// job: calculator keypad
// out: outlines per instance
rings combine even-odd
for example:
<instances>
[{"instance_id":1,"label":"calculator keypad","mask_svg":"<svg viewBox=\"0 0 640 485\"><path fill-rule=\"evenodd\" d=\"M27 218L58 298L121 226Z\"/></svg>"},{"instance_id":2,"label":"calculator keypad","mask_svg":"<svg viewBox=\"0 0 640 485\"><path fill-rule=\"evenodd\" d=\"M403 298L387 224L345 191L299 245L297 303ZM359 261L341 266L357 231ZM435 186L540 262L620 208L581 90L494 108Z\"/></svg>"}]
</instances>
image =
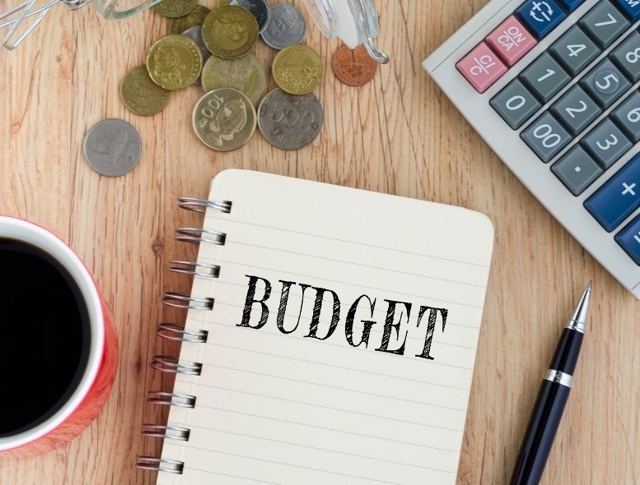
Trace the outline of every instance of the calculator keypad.
<instances>
[{"instance_id":1,"label":"calculator keypad","mask_svg":"<svg viewBox=\"0 0 640 485\"><path fill-rule=\"evenodd\" d=\"M600 125L589 133L582 141L583 146L588 150L601 167L607 169L610 167L625 153L632 147L632 144L614 124L611 120L605 119Z\"/></svg>"},{"instance_id":2,"label":"calculator keypad","mask_svg":"<svg viewBox=\"0 0 640 485\"><path fill-rule=\"evenodd\" d=\"M640 3L636 0L614 0L614 4L632 21L634 22L640 19Z\"/></svg>"},{"instance_id":3,"label":"calculator keypad","mask_svg":"<svg viewBox=\"0 0 640 485\"><path fill-rule=\"evenodd\" d=\"M490 100L490 104L512 130L521 130L520 137L543 163L550 163L550 170L574 197L581 195L602 175L615 168L640 139L640 91L630 89L640 81L640 29L629 32L632 24L640 19L640 0L599 0L589 9L572 25L526 66ZM507 72L517 67L526 54L587 0L526 0L475 48L457 64L458 69L478 92L483 93ZM640 266L640 215L620 230L624 221L640 207L640 153L622 166L584 202L584 207L607 232L619 231L614 238L636 263ZM610 49L623 36L622 42Z\"/></svg>"},{"instance_id":4,"label":"calculator keypad","mask_svg":"<svg viewBox=\"0 0 640 485\"><path fill-rule=\"evenodd\" d=\"M567 17L564 11L552 0L529 0L522 5L516 12L520 19L538 40L542 39L550 33Z\"/></svg>"},{"instance_id":5,"label":"calculator keypad","mask_svg":"<svg viewBox=\"0 0 640 485\"><path fill-rule=\"evenodd\" d=\"M558 119L570 130L573 135L576 135L587 127L593 121L597 118L602 111L586 92L580 86L575 85L556 102L550 109Z\"/></svg>"},{"instance_id":6,"label":"calculator keypad","mask_svg":"<svg viewBox=\"0 0 640 485\"><path fill-rule=\"evenodd\" d=\"M611 232L615 229L640 206L640 154L631 160L624 166L596 192L585 202L585 206L603 227L606 231Z\"/></svg>"},{"instance_id":7,"label":"calculator keypad","mask_svg":"<svg viewBox=\"0 0 640 485\"><path fill-rule=\"evenodd\" d=\"M620 12L610 1L604 0L597 3L579 22L579 24L601 48L605 49L611 45L621 34L627 30L630 24Z\"/></svg>"},{"instance_id":8,"label":"calculator keypad","mask_svg":"<svg viewBox=\"0 0 640 485\"><path fill-rule=\"evenodd\" d=\"M610 57L624 73L626 76L634 82L640 80L640 35L638 32L634 32L630 37L613 51Z\"/></svg>"},{"instance_id":9,"label":"calculator keypad","mask_svg":"<svg viewBox=\"0 0 640 485\"><path fill-rule=\"evenodd\" d=\"M553 164L552 170L565 186L576 196L580 194L594 181L603 173L603 169L590 157L580 145L576 145L565 155L557 162Z\"/></svg>"},{"instance_id":10,"label":"calculator keypad","mask_svg":"<svg viewBox=\"0 0 640 485\"><path fill-rule=\"evenodd\" d=\"M566 72L548 53L544 53L523 72L520 77L521 81L537 96L539 100L546 103L572 80Z\"/></svg>"},{"instance_id":11,"label":"calculator keypad","mask_svg":"<svg viewBox=\"0 0 640 485\"><path fill-rule=\"evenodd\" d=\"M611 119L623 130L633 143L640 141L640 93L635 92L625 100L611 115Z\"/></svg>"},{"instance_id":12,"label":"calculator keypad","mask_svg":"<svg viewBox=\"0 0 640 485\"><path fill-rule=\"evenodd\" d=\"M507 68L493 51L484 42L479 45L457 64L457 68L479 93L483 93L500 78L503 74L507 72Z\"/></svg>"},{"instance_id":13,"label":"calculator keypad","mask_svg":"<svg viewBox=\"0 0 640 485\"><path fill-rule=\"evenodd\" d=\"M630 88L631 84L612 63L608 58L601 62L579 82L591 96L599 105L605 109L609 107L625 92Z\"/></svg>"},{"instance_id":14,"label":"calculator keypad","mask_svg":"<svg viewBox=\"0 0 640 485\"><path fill-rule=\"evenodd\" d=\"M533 36L525 29L515 16L511 16L492 33L486 39L487 44L497 53L507 66L512 66L534 47L537 43Z\"/></svg>"},{"instance_id":15,"label":"calculator keypad","mask_svg":"<svg viewBox=\"0 0 640 485\"><path fill-rule=\"evenodd\" d=\"M517 129L521 126L534 114L538 111L541 105L533 95L524 86L520 81L516 79L509 84L500 94L492 99L490 103L508 124L513 129Z\"/></svg>"},{"instance_id":16,"label":"calculator keypad","mask_svg":"<svg viewBox=\"0 0 640 485\"><path fill-rule=\"evenodd\" d=\"M596 45L578 26L574 26L552 45L549 50L554 56L565 68L572 76L576 76L592 61L597 58L601 51Z\"/></svg>"},{"instance_id":17,"label":"calculator keypad","mask_svg":"<svg viewBox=\"0 0 640 485\"><path fill-rule=\"evenodd\" d=\"M572 137L549 112L545 113L527 128L521 135L522 138L538 156L543 162L547 163L567 145L571 142Z\"/></svg>"}]
</instances>

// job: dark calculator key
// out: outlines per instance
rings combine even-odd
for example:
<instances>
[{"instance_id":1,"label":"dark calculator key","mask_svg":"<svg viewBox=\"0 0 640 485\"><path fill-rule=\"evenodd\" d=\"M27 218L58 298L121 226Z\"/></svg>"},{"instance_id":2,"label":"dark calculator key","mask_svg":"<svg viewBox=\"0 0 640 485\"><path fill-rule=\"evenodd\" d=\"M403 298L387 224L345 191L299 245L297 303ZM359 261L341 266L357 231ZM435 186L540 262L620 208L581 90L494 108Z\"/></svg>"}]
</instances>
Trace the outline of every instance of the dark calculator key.
<instances>
[{"instance_id":1,"label":"dark calculator key","mask_svg":"<svg viewBox=\"0 0 640 485\"><path fill-rule=\"evenodd\" d=\"M554 173L569 190L576 196L580 194L603 173L603 169L590 157L580 145L576 145L565 155L557 162L553 164L551 168Z\"/></svg>"},{"instance_id":2,"label":"dark calculator key","mask_svg":"<svg viewBox=\"0 0 640 485\"><path fill-rule=\"evenodd\" d=\"M612 105L620 96L630 88L631 84L621 72L609 59L605 59L589 72L580 82L580 83L597 102L605 109Z\"/></svg>"},{"instance_id":3,"label":"dark calculator key","mask_svg":"<svg viewBox=\"0 0 640 485\"><path fill-rule=\"evenodd\" d=\"M640 95L637 91L632 94L611 114L611 118L626 134L634 143L640 141Z\"/></svg>"},{"instance_id":4,"label":"dark calculator key","mask_svg":"<svg viewBox=\"0 0 640 485\"><path fill-rule=\"evenodd\" d=\"M602 111L598 106L584 90L576 84L551 106L551 110L556 117L566 126L573 135L577 135L581 131L597 118Z\"/></svg>"},{"instance_id":5,"label":"dark calculator key","mask_svg":"<svg viewBox=\"0 0 640 485\"><path fill-rule=\"evenodd\" d=\"M552 54L567 70L573 77L579 73L599 55L601 51L596 45L579 27L574 25L559 39L551 46L549 50Z\"/></svg>"},{"instance_id":6,"label":"dark calculator key","mask_svg":"<svg viewBox=\"0 0 640 485\"><path fill-rule=\"evenodd\" d=\"M640 206L640 155L636 155L588 199L583 203L587 209L607 232L611 232L617 227Z\"/></svg>"},{"instance_id":7,"label":"dark calculator key","mask_svg":"<svg viewBox=\"0 0 640 485\"><path fill-rule=\"evenodd\" d=\"M631 148L632 144L611 120L605 119L581 141L582 145L590 152L599 164L605 169L609 168Z\"/></svg>"},{"instance_id":8,"label":"dark calculator key","mask_svg":"<svg viewBox=\"0 0 640 485\"><path fill-rule=\"evenodd\" d=\"M520 76L520 80L543 102L547 102L565 86L570 82L571 78L559 64L549 54L545 52L534 61Z\"/></svg>"},{"instance_id":9,"label":"dark calculator key","mask_svg":"<svg viewBox=\"0 0 640 485\"><path fill-rule=\"evenodd\" d=\"M601 48L606 49L630 26L629 22L611 2L607 1L599 1L579 22L579 24Z\"/></svg>"},{"instance_id":10,"label":"dark calculator key","mask_svg":"<svg viewBox=\"0 0 640 485\"><path fill-rule=\"evenodd\" d=\"M634 82L640 80L640 33L635 32L613 51L610 56L617 66L621 68L624 73ZM640 0L638 2L640 5Z\"/></svg>"},{"instance_id":11,"label":"dark calculator key","mask_svg":"<svg viewBox=\"0 0 640 485\"><path fill-rule=\"evenodd\" d=\"M509 125L514 130L519 128L532 116L537 112L541 105L533 95L524 87L520 81L516 79L512 82L489 102L492 106Z\"/></svg>"},{"instance_id":12,"label":"dark calculator key","mask_svg":"<svg viewBox=\"0 0 640 485\"><path fill-rule=\"evenodd\" d=\"M549 112L545 113L521 133L521 137L544 163L547 163L571 141L572 137Z\"/></svg>"}]
</instances>

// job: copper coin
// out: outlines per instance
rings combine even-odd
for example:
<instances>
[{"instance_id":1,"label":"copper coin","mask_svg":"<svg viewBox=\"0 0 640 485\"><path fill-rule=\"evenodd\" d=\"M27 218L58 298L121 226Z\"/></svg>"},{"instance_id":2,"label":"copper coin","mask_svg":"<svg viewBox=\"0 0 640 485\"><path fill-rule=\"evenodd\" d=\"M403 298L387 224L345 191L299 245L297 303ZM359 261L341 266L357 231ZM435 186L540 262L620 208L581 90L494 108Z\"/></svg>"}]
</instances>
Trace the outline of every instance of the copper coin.
<instances>
[{"instance_id":1,"label":"copper coin","mask_svg":"<svg viewBox=\"0 0 640 485\"><path fill-rule=\"evenodd\" d=\"M353 86L359 86L367 83L373 78L377 70L378 63L371 58L363 46L359 46L354 49L351 49L343 44L334 55L332 62L333 71L338 79L345 84Z\"/></svg>"}]
</instances>

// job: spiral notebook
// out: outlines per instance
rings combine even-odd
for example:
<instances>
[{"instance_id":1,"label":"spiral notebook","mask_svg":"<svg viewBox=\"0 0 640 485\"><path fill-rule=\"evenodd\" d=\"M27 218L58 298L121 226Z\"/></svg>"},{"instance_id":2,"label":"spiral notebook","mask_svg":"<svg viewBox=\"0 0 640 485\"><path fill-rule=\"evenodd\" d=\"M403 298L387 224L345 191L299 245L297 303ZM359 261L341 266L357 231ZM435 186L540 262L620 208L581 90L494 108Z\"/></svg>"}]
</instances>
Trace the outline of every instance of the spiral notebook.
<instances>
[{"instance_id":1,"label":"spiral notebook","mask_svg":"<svg viewBox=\"0 0 640 485\"><path fill-rule=\"evenodd\" d=\"M182 207L205 211L203 228L180 230L180 239L200 243L197 263L181 263L173 269L193 275L191 295L166 294L165 303L189 307L185 326L162 323L158 335L183 340L179 358L156 356L152 365L160 371L177 373L173 391L151 391L150 402L171 406L167 425L145 426L145 435L164 439L161 457L139 457L137 466L158 470L157 485L262 484L297 485L452 484L456 479L492 251L493 227L485 215L462 208L251 171L226 170L213 179L209 200L181 199Z\"/></svg>"}]
</instances>

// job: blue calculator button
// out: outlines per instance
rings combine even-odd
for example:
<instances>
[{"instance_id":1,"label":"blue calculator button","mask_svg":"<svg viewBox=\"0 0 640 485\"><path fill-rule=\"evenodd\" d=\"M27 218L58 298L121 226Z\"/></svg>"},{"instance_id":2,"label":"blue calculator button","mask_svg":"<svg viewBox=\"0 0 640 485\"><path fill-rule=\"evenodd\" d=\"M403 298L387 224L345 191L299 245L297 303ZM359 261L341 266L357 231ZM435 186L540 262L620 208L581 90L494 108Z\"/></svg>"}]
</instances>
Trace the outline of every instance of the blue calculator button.
<instances>
[{"instance_id":1,"label":"blue calculator button","mask_svg":"<svg viewBox=\"0 0 640 485\"><path fill-rule=\"evenodd\" d=\"M614 0L614 2L619 8L631 21L635 21L640 19L640 0Z\"/></svg>"},{"instance_id":2,"label":"blue calculator button","mask_svg":"<svg viewBox=\"0 0 640 485\"><path fill-rule=\"evenodd\" d=\"M634 211L640 206L640 155L636 155L592 196L583 203L587 209L608 232L612 231L618 226Z\"/></svg>"},{"instance_id":3,"label":"blue calculator button","mask_svg":"<svg viewBox=\"0 0 640 485\"><path fill-rule=\"evenodd\" d=\"M583 4L585 0L560 0L561 5L568 11L571 12L578 8L581 4ZM636 0L632 0L630 1L634 1Z\"/></svg>"},{"instance_id":4,"label":"blue calculator button","mask_svg":"<svg viewBox=\"0 0 640 485\"><path fill-rule=\"evenodd\" d=\"M637 217L614 237L616 241L635 262L636 264L640 265L640 216Z\"/></svg>"},{"instance_id":5,"label":"blue calculator button","mask_svg":"<svg viewBox=\"0 0 640 485\"><path fill-rule=\"evenodd\" d=\"M529 0L516 11L520 19L538 39L542 39L547 35L567 17L564 12L553 0Z\"/></svg>"}]
</instances>

